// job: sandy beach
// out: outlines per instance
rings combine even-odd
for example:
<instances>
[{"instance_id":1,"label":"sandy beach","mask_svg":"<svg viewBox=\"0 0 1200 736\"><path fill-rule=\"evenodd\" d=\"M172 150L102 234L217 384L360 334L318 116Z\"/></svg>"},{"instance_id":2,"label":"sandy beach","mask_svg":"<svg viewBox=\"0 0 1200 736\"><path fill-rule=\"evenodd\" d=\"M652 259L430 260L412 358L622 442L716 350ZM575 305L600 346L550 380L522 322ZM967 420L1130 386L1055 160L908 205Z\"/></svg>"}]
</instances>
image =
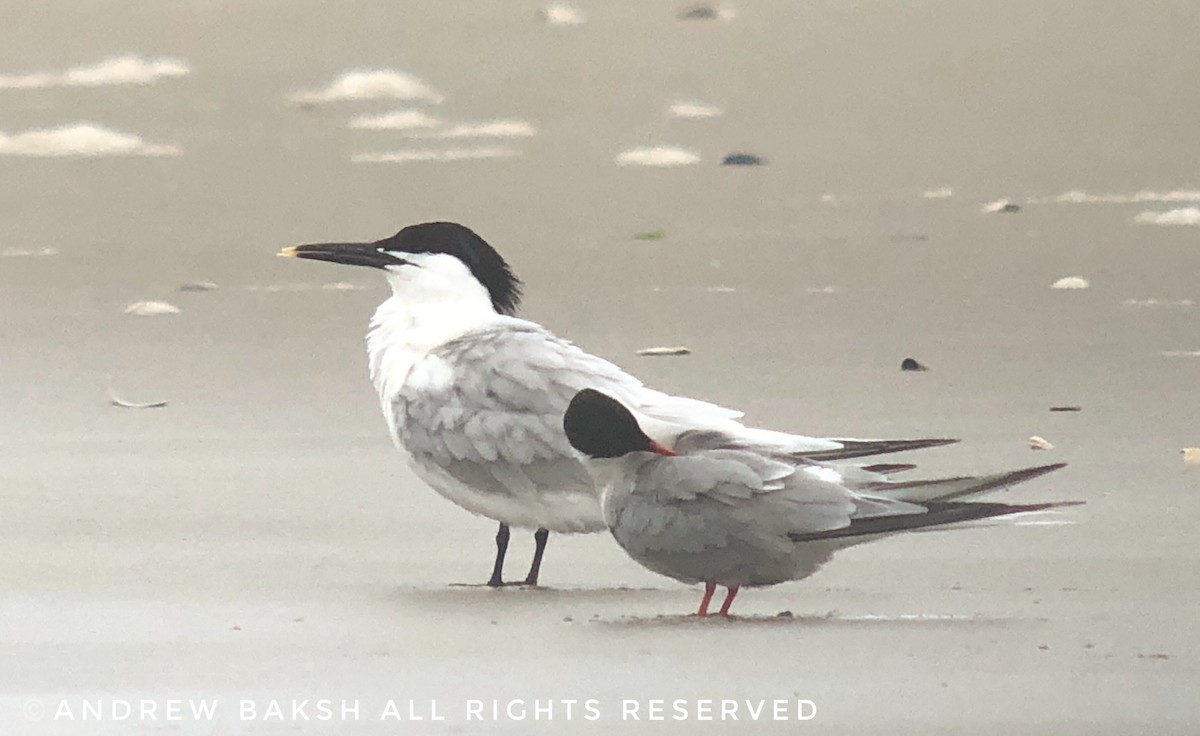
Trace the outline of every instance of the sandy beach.
<instances>
[{"instance_id":1,"label":"sandy beach","mask_svg":"<svg viewBox=\"0 0 1200 736\"><path fill-rule=\"evenodd\" d=\"M1200 726L1200 592L1200 468L1184 464L1179 448L1200 446L1200 239L1199 192L1197 9L1186 3L996 4L934 0L899 4L739 2L728 19L676 20L679 3L576 3L581 23L548 23L538 3L380 2L131 3L0 1L0 305L5 347L0 382L0 732L6 734L787 733L856 734L1193 734ZM1012 501L1085 500L1087 505L993 527L898 537L844 552L811 580L742 593L735 621L694 619L699 591L642 570L605 535L551 537L539 590L487 589L494 524L452 506L414 478L391 443L365 370L365 324L388 288L372 271L274 258L286 244L381 238L408 224L434 219L464 222L497 247L527 284L522 313L659 388L744 409L751 424L812 435L961 438L961 444L904 456L928 475L986 472L1059 461L1070 467L999 496ZM620 154L642 147L678 148L697 160L677 166L618 165ZM395 70L386 97L339 80L355 69ZM533 539L514 530L509 577L524 573ZM140 317L124 311L135 301L166 301L179 313ZM376 128L350 126L354 118L419 111ZM690 355L642 358L636 350L677 344ZM729 153L758 154L765 166L721 166ZM113 407L108 390L131 402L168 402L154 410ZM679 100L719 115L680 117L669 110ZM202 699L217 703L210 719L186 711ZM720 720L721 700L737 701L739 720ZM1065 276L1086 280L1085 289L1050 288ZM987 204L1007 199L1020 211L984 213ZM931 370L900 372L907 356ZM1028 449L1035 434L1054 449ZM764 719L783 700L784 719ZM647 720L660 699L665 720Z\"/></svg>"}]
</instances>

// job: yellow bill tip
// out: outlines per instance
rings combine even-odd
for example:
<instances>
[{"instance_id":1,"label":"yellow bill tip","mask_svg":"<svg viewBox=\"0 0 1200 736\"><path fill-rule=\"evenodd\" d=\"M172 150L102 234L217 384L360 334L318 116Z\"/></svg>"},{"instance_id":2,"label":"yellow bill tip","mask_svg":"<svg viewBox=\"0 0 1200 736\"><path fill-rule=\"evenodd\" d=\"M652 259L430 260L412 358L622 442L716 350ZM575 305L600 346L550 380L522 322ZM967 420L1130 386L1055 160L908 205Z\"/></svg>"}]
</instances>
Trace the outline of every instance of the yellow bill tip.
<instances>
[{"instance_id":1,"label":"yellow bill tip","mask_svg":"<svg viewBox=\"0 0 1200 736\"><path fill-rule=\"evenodd\" d=\"M275 254L279 257L294 258L298 256L297 250L297 246L289 246L282 249Z\"/></svg>"}]
</instances>

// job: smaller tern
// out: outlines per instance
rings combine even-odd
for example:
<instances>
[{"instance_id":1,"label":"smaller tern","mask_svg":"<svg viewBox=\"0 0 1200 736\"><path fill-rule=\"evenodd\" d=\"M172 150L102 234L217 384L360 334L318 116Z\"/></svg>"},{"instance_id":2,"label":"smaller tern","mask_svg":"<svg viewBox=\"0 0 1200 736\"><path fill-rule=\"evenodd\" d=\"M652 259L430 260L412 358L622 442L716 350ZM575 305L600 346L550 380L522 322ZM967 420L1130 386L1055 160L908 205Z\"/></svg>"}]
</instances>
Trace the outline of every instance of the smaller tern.
<instances>
[{"instance_id":1,"label":"smaller tern","mask_svg":"<svg viewBox=\"0 0 1200 736\"><path fill-rule=\"evenodd\" d=\"M586 457L585 462L600 492L603 517L616 541L634 560L650 570L685 583L706 585L697 615L704 617L717 585L729 590L719 613L726 617L739 588L766 586L805 578L815 573L838 550L900 532L925 530L1000 516L1077 505L1078 501L1023 504L989 503L960 500L1025 481L1064 467L1064 462L985 476L896 482L862 468L841 468L757 449L737 449L717 432L683 433L669 446L647 434L634 413L612 396L586 388L575 395L564 415L564 430L572 446Z\"/></svg>"}]
</instances>

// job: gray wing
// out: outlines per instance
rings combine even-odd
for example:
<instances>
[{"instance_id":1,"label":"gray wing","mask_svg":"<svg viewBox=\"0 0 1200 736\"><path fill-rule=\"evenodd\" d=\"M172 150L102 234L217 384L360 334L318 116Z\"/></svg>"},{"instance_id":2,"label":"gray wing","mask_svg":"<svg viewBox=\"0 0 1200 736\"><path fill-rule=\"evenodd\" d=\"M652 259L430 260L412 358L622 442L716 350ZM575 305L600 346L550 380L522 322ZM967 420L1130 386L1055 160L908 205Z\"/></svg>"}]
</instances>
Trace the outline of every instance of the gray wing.
<instances>
[{"instance_id":1,"label":"gray wing","mask_svg":"<svg viewBox=\"0 0 1200 736\"><path fill-rule=\"evenodd\" d=\"M726 547L736 539L748 541L786 540L791 534L823 532L847 527L859 509L858 499L844 487L808 473L804 467L737 450L711 450L695 454L661 458L643 465L638 471L632 496L619 523L625 532L643 539L646 546L695 551L708 547Z\"/></svg>"},{"instance_id":2,"label":"gray wing","mask_svg":"<svg viewBox=\"0 0 1200 736\"><path fill-rule=\"evenodd\" d=\"M791 535L829 531L848 527L859 506L845 488L808 474L805 468L742 451L714 450L693 455L655 458L637 468L628 493L617 499L606 495L605 514L616 540L632 557L650 569L686 582L721 580L741 584L767 584L808 575L826 561L832 549L798 549Z\"/></svg>"},{"instance_id":3,"label":"gray wing","mask_svg":"<svg viewBox=\"0 0 1200 736\"><path fill-rule=\"evenodd\" d=\"M591 387L611 394L639 411L654 411L661 407L680 415L691 414L725 420L737 413L704 402L675 398L647 388L613 364L585 352L532 323L512 318L490 328L473 331L445 344L418 361L389 406L398 440L417 462L432 464L458 481L479 490L507 493L570 491L593 493L592 483L562 431L562 417L570 401L579 390Z\"/></svg>"}]
</instances>

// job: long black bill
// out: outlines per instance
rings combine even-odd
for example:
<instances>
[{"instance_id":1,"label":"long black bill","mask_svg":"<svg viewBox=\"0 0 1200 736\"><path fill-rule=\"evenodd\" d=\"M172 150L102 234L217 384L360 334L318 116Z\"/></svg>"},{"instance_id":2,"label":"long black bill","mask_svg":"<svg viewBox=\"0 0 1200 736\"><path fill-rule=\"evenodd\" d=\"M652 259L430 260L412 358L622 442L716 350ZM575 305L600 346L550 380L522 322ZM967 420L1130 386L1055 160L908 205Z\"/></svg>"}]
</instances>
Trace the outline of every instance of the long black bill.
<instances>
[{"instance_id":1,"label":"long black bill","mask_svg":"<svg viewBox=\"0 0 1200 736\"><path fill-rule=\"evenodd\" d=\"M285 257L326 261L346 265L382 268L392 265L403 265L407 261L388 251L379 243L324 243L285 247L277 255Z\"/></svg>"}]
</instances>

